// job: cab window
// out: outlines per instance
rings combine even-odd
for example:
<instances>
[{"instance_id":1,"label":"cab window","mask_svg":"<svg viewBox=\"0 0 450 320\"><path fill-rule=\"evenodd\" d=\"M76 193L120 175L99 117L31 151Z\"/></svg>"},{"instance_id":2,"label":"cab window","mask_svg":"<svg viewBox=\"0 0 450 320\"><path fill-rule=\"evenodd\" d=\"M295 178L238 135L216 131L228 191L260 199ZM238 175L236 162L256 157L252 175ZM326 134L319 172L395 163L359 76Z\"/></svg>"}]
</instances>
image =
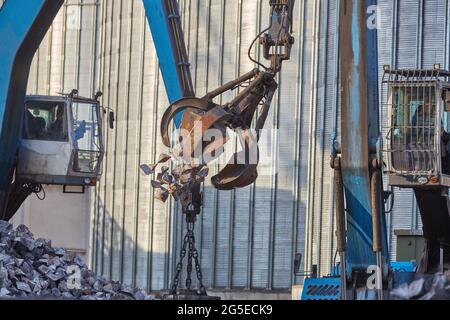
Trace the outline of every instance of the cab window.
<instances>
[{"instance_id":1,"label":"cab window","mask_svg":"<svg viewBox=\"0 0 450 320\"><path fill-rule=\"evenodd\" d=\"M393 128L393 144L429 145L434 144L434 140L437 112L435 97L435 86L423 87L392 87Z\"/></svg>"},{"instance_id":2,"label":"cab window","mask_svg":"<svg viewBox=\"0 0 450 320\"><path fill-rule=\"evenodd\" d=\"M101 145L101 133L99 119L99 105L93 104L74 102L72 105L73 123L72 127L76 152L74 159L74 163L73 170L77 172L86 173L98 173L100 169Z\"/></svg>"},{"instance_id":3,"label":"cab window","mask_svg":"<svg viewBox=\"0 0 450 320\"><path fill-rule=\"evenodd\" d=\"M24 139L34 140L55 141L65 142L68 141L67 119L66 110L66 104L63 102L37 101L28 101L26 104L24 122Z\"/></svg>"}]
</instances>

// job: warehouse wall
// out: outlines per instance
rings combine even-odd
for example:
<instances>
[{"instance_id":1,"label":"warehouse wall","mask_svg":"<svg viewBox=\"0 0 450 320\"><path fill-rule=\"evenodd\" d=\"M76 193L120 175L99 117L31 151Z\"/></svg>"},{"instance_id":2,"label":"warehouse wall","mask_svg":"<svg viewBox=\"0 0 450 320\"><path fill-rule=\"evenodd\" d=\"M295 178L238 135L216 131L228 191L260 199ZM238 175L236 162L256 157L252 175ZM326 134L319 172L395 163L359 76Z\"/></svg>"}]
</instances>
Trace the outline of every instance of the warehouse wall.
<instances>
[{"instance_id":1,"label":"warehouse wall","mask_svg":"<svg viewBox=\"0 0 450 320\"><path fill-rule=\"evenodd\" d=\"M296 41L290 62L286 63L279 79L280 87L266 127L280 129L271 142L279 149L273 165L262 169L276 174L262 175L253 186L234 192L218 192L207 183L204 190L205 204L196 230L206 286L215 288L254 289L288 289L293 283L301 283L302 279L293 277L292 267L295 253L303 253L307 272L316 263L322 275L329 273L334 254L332 178L333 174L329 167L330 144L339 120L336 110L339 102L336 29L337 0L304 0L296 3L294 25ZM91 264L98 273L149 289L168 287L175 267L173 253L179 252L183 229L182 217L175 203L161 204L152 197L150 178L139 176L138 166L142 163L153 163L159 153L165 151L160 142L158 128L161 116L168 104L141 0L101 0L95 16L87 0L78 2L76 14L71 15L70 6L64 8L58 19L66 19L61 25L81 25L81 29L67 30L68 38L53 37L52 52L48 52L48 42L43 43L35 62L30 88L44 93L62 88L66 91L77 85L88 94L99 88L104 91L103 104L116 112L116 128L107 132L107 152L102 181L93 193L91 200L90 244ZM199 96L254 67L246 57L247 47L259 31L268 24L268 9L265 1L237 0L179 0L196 91ZM449 1L380 0L381 20L379 33L380 77L384 63L396 67L431 67L435 61L448 67ZM421 228L418 210L411 192L396 190L394 213L388 216L390 230ZM391 235L392 258L395 258L395 237ZM70 57L74 54L84 59L78 64ZM233 94L223 95L222 102L229 100ZM45 56L59 57L50 63ZM58 67L58 61L65 61L65 68ZM59 28L57 19L53 32Z\"/></svg>"}]
</instances>

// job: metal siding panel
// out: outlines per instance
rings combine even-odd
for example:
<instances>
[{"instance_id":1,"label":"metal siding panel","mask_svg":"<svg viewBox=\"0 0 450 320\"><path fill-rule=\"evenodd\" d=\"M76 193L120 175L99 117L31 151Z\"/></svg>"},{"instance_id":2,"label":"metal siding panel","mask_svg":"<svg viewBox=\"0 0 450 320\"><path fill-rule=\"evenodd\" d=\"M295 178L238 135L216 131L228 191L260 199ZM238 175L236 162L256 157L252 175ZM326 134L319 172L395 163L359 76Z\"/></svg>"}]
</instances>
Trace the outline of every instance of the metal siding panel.
<instances>
[{"instance_id":1,"label":"metal siding panel","mask_svg":"<svg viewBox=\"0 0 450 320\"><path fill-rule=\"evenodd\" d=\"M424 5L423 34L423 45L422 64L424 68L432 68L435 63L440 63L442 67L444 67L446 60L444 56L445 50L445 36L446 30L445 25L446 13L446 2L441 0L427 0Z\"/></svg>"},{"instance_id":2,"label":"metal siding panel","mask_svg":"<svg viewBox=\"0 0 450 320\"><path fill-rule=\"evenodd\" d=\"M123 227L123 191L124 186L123 182L124 174L123 170L124 162L126 156L123 149L123 139L126 135L127 126L126 119L127 112L126 107L122 100L124 95L122 89L124 85L123 80L125 77L125 64L124 57L121 53L126 38L124 34L125 25L122 23L123 11L126 6L123 0L118 0L116 4L114 17L116 25L112 44L114 49L113 54L115 58L113 66L115 71L112 84L115 88L112 101L112 106L116 111L115 137L112 143L114 146L114 152L115 156L113 161L112 168L114 172L112 196L112 204L111 208L113 217L111 244L111 278L120 280L122 271L122 236L125 231Z\"/></svg>"},{"instance_id":3,"label":"metal siding panel","mask_svg":"<svg viewBox=\"0 0 450 320\"><path fill-rule=\"evenodd\" d=\"M230 214L232 214L234 192L219 192L218 196L216 240L215 247L215 258L213 286L224 287L228 287L228 276L230 253L229 231L230 229ZM231 1L226 1L225 6L226 13L224 40L224 66L237 66L233 67L224 68L223 75L224 83L236 78L239 74L239 42L241 29L237 19L239 14L240 5L240 1L235 0ZM223 101L229 100L233 95L228 93L223 96Z\"/></svg>"},{"instance_id":4,"label":"metal siding panel","mask_svg":"<svg viewBox=\"0 0 450 320\"><path fill-rule=\"evenodd\" d=\"M316 16L314 9L314 1L305 1L305 15L306 21L303 41L304 51L304 58L302 66L303 77L302 88L304 94L301 101L302 115L301 125L302 129L302 138L300 144L301 149L304 156L301 162L303 172L302 177L301 191L305 204L305 226L302 234L305 238L305 248L304 254L305 268L309 270L314 263L314 229L313 221L314 217L312 196L313 198L313 190L311 190L314 186L311 182L311 172L313 165L313 158L311 154L311 138L315 108L311 103L314 100L312 95L313 91L312 75L314 74L314 32L314 23Z\"/></svg>"},{"instance_id":5,"label":"metal siding panel","mask_svg":"<svg viewBox=\"0 0 450 320\"><path fill-rule=\"evenodd\" d=\"M305 207L304 177L305 175L303 162L305 158L305 154L301 144L303 137L303 123L304 111L301 106L303 101L304 95L303 81L305 73L304 68L305 43L304 39L305 35L307 22L306 17L306 4L302 2L296 11L298 17L294 23L298 31L299 39L297 40L293 50L296 63L297 80L296 83L295 116L296 122L295 126L294 155L295 161L294 180L292 189L294 198L293 201L293 244L291 253L291 257L300 252L304 254L305 243L306 239L305 234ZM293 277L291 272L291 282L295 283L298 280L297 277Z\"/></svg>"},{"instance_id":6,"label":"metal siding panel","mask_svg":"<svg viewBox=\"0 0 450 320\"><path fill-rule=\"evenodd\" d=\"M419 40L420 40L418 30L418 21L420 16L419 11L419 5L420 1L414 0L399 0L398 23L398 38L396 55L397 59L396 63L398 68L415 68L417 63L417 57L416 46Z\"/></svg>"},{"instance_id":7,"label":"metal siding panel","mask_svg":"<svg viewBox=\"0 0 450 320\"><path fill-rule=\"evenodd\" d=\"M262 173L264 168L259 168L261 176L258 179L255 184L254 224L252 265L251 284L250 288L269 288L270 284L268 268L270 261L274 257L270 257L273 238L273 234L270 225L271 218L273 214L272 207L273 197L271 188L273 187L273 178L270 173L273 169L271 164L265 167L266 174ZM266 128L272 128L276 127L276 108L277 94L274 99L274 102L268 116L266 124ZM274 136L269 136L269 143L268 147L270 151L274 147L273 142ZM267 6L262 7L261 17L267 17L268 13ZM267 24L266 20L262 21L264 26Z\"/></svg>"},{"instance_id":8,"label":"metal siding panel","mask_svg":"<svg viewBox=\"0 0 450 320\"><path fill-rule=\"evenodd\" d=\"M135 248L133 244L136 240L135 236L136 204L137 206L135 191L136 193L136 181L139 174L138 170L139 166L137 147L138 139L138 119L140 115L138 102L139 92L139 77L134 75L139 75L140 62L139 55L140 44L137 29L138 31L140 21L134 18L140 17L134 6L134 2L129 1L124 15L126 20L126 43L125 47L127 52L126 70L124 78L125 83L124 88L124 103L127 107L126 128L127 134L124 138L124 152L126 155L123 171L125 172L123 198L124 203L123 208L123 222L125 231L122 236L122 268L121 281L127 283L133 283L134 253Z\"/></svg>"},{"instance_id":9,"label":"metal siding panel","mask_svg":"<svg viewBox=\"0 0 450 320\"><path fill-rule=\"evenodd\" d=\"M333 206L332 189L334 176L327 157L331 152L331 143L335 128L335 120L333 106L335 104L336 88L335 80L338 76L335 66L337 62L335 42L336 34L336 6L338 2L334 1L325 2L325 10L323 22L324 26L321 33L321 40L326 48L323 53L325 66L322 75L323 97L322 101L323 119L322 148L321 154L322 160L321 167L322 186L320 211L323 213L322 222L321 261L321 272L326 274L330 271L331 261L334 255L333 243L334 237Z\"/></svg>"},{"instance_id":10,"label":"metal siding panel","mask_svg":"<svg viewBox=\"0 0 450 320\"><path fill-rule=\"evenodd\" d=\"M210 5L208 16L208 20L209 24L207 38L209 42L209 46L205 48L206 58L203 67L208 71L203 80L205 83L203 87L204 91L197 92L201 94L218 87L223 83L222 75L223 73L223 53L224 31L224 21L225 7L223 1L212 1L207 3ZM201 222L203 226L201 250L202 267L206 284L211 285L214 272L215 248L215 241L216 231L215 222L217 218L218 211L216 199L218 191L213 188L208 178L204 186L204 203L201 214L202 218ZM218 173L218 166L216 165L210 167L211 175Z\"/></svg>"},{"instance_id":11,"label":"metal siding panel","mask_svg":"<svg viewBox=\"0 0 450 320\"><path fill-rule=\"evenodd\" d=\"M379 69L380 81L383 74L383 65L390 65L394 67L395 61L393 41L396 41L397 25L396 17L394 12L397 7L397 0L392 1L379 1L379 7L380 19L379 24L384 27L378 30L379 65ZM383 146L387 146L386 138L387 132L385 122L387 109L386 106L386 94L384 91L384 86L380 86L380 96L379 100L381 104L380 112L381 126L382 126L381 131ZM392 212L387 217L388 239L390 247L391 242L394 235L392 225ZM384 177L384 181L383 182L386 189L387 187L387 177ZM392 259L392 249L390 255Z\"/></svg>"},{"instance_id":12,"label":"metal siding panel","mask_svg":"<svg viewBox=\"0 0 450 320\"><path fill-rule=\"evenodd\" d=\"M241 190L234 192L234 204L231 208L230 214L233 223L230 227L229 234L229 242L231 249L231 255L229 258L228 283L227 287L245 287L246 281L248 242L248 235L249 217L251 192L251 188L248 187ZM247 44L252 42L255 36L255 27L259 20L258 13L258 6L256 2L243 1L239 10L238 21L241 21L240 42L238 54L239 54L239 68L238 70L240 75L254 69L254 64L247 59Z\"/></svg>"},{"instance_id":13,"label":"metal siding panel","mask_svg":"<svg viewBox=\"0 0 450 320\"><path fill-rule=\"evenodd\" d=\"M141 18L141 44L144 48L140 57L143 69L140 73L142 83L141 100L141 115L140 124L141 130L139 147L138 151L140 155L140 163L151 163L155 162L155 155L152 151L154 140L154 132L156 129L157 113L146 111L152 109L155 104L155 97L152 91L155 81L158 76L156 52L150 47L151 43L151 35L149 31L144 13L142 11ZM137 242L135 245L137 251L136 256L136 283L143 287L147 288L149 264L148 253L148 238L150 233L152 209L151 205L152 201L152 194L150 190L150 177L140 177L138 200L139 206L137 224Z\"/></svg>"}]
</instances>

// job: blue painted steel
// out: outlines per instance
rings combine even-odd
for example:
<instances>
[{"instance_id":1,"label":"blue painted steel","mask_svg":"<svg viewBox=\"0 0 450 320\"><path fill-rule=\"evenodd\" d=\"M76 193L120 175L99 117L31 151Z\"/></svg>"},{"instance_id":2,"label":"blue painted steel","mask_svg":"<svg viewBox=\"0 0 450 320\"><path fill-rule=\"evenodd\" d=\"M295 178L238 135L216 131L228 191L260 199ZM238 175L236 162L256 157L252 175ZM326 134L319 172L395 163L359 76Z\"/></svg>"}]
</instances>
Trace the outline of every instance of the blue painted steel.
<instances>
[{"instance_id":1,"label":"blue painted steel","mask_svg":"<svg viewBox=\"0 0 450 320\"><path fill-rule=\"evenodd\" d=\"M11 181L11 177L19 139L19 134L30 64L37 48L62 4L64 0L6 0L0 10L0 213L7 197L7 189Z\"/></svg>"},{"instance_id":2,"label":"blue painted steel","mask_svg":"<svg viewBox=\"0 0 450 320\"><path fill-rule=\"evenodd\" d=\"M163 0L143 0L147 18L149 23L158 57L160 68L165 85L166 90L169 101L171 104L183 98L184 98L184 89L181 82L178 67L178 61L176 55L176 48L171 35L171 28L169 22L169 15ZM182 113L175 118L175 123L177 127L181 124Z\"/></svg>"},{"instance_id":3,"label":"blue painted steel","mask_svg":"<svg viewBox=\"0 0 450 320\"><path fill-rule=\"evenodd\" d=\"M375 140L379 137L378 104L378 82L377 33L376 29L368 28L368 7L378 4L376 0L354 0L346 2L347 10L352 7L352 12L346 12L342 15L347 19L351 19L351 25L347 24L351 29L345 40L349 41L348 45L352 57L340 57L345 65L343 78L347 105L342 105L342 114L343 122L341 143L342 147L342 167L348 216L347 256L349 272L356 270L365 270L371 265L376 265L376 258L372 246L372 215L370 195L369 152L369 141ZM383 230L383 241L385 250L384 254L387 258L387 232Z\"/></svg>"},{"instance_id":4,"label":"blue painted steel","mask_svg":"<svg viewBox=\"0 0 450 320\"><path fill-rule=\"evenodd\" d=\"M341 279L338 277L330 277L328 278L309 278L305 279L301 300L341 300Z\"/></svg>"},{"instance_id":5,"label":"blue painted steel","mask_svg":"<svg viewBox=\"0 0 450 320\"><path fill-rule=\"evenodd\" d=\"M416 272L395 272L393 273L392 282L392 288L397 288L403 285L404 284L409 284L413 282L415 278Z\"/></svg>"},{"instance_id":6,"label":"blue painted steel","mask_svg":"<svg viewBox=\"0 0 450 320\"><path fill-rule=\"evenodd\" d=\"M396 288L404 284L409 284L414 281L417 269L417 265L415 263L411 262L391 262L390 265L391 269L393 273L392 286L394 288Z\"/></svg>"},{"instance_id":7,"label":"blue painted steel","mask_svg":"<svg viewBox=\"0 0 450 320\"><path fill-rule=\"evenodd\" d=\"M341 264L340 262L336 264L332 269L331 275L329 276L334 277L340 277L341 275ZM351 271L348 267L348 265L346 265L347 267L347 273L351 272Z\"/></svg>"},{"instance_id":8,"label":"blue painted steel","mask_svg":"<svg viewBox=\"0 0 450 320\"><path fill-rule=\"evenodd\" d=\"M416 272L417 266L415 263L411 262L392 262L391 261L390 266L394 272L407 272L405 273L412 272Z\"/></svg>"}]
</instances>

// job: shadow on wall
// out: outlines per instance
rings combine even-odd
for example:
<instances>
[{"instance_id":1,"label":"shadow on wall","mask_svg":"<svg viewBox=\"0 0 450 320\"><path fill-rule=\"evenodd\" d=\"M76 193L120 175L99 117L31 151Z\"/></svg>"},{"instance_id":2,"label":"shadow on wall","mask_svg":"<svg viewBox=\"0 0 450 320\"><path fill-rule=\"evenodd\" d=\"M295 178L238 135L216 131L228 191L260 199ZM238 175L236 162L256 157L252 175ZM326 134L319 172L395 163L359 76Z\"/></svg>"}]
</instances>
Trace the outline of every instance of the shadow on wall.
<instances>
[{"instance_id":1,"label":"shadow on wall","mask_svg":"<svg viewBox=\"0 0 450 320\"><path fill-rule=\"evenodd\" d=\"M294 261L296 252L304 256L305 240L305 207L303 203L295 200L291 192L278 189L275 195L272 189L255 187L256 200L250 202L251 188L241 189L237 192L218 192L209 186L204 189L205 204L196 226L196 241L202 267L204 285L210 289L237 289L290 290L292 285L302 283L302 278L294 276ZM181 212L154 209L147 218L137 218L132 210L126 210L120 221L105 207L101 199L97 199L97 209L93 220L91 246L91 264L94 271L100 275L152 291L170 288L185 231L185 226ZM157 222L151 217L169 214L173 227ZM275 196L277 202L283 201L283 205L277 205L275 213L272 199ZM217 206L207 199L218 195ZM197 285L195 267L192 274L193 284ZM185 268L180 281L181 287L185 282ZM299 212L297 218L293 217L295 212ZM183 263L184 269L186 265L186 258Z\"/></svg>"},{"instance_id":2,"label":"shadow on wall","mask_svg":"<svg viewBox=\"0 0 450 320\"><path fill-rule=\"evenodd\" d=\"M139 245L133 236L123 228L99 199L97 199L98 204L93 221L92 229L91 249L90 253L91 263L91 267L97 274L126 284L135 286L150 291L164 288L168 286L158 279L158 284L154 284L155 278L159 278L158 275L153 276L154 264L167 261L169 256L168 252L158 252L154 250L148 250ZM152 242L148 237L148 243Z\"/></svg>"}]
</instances>

